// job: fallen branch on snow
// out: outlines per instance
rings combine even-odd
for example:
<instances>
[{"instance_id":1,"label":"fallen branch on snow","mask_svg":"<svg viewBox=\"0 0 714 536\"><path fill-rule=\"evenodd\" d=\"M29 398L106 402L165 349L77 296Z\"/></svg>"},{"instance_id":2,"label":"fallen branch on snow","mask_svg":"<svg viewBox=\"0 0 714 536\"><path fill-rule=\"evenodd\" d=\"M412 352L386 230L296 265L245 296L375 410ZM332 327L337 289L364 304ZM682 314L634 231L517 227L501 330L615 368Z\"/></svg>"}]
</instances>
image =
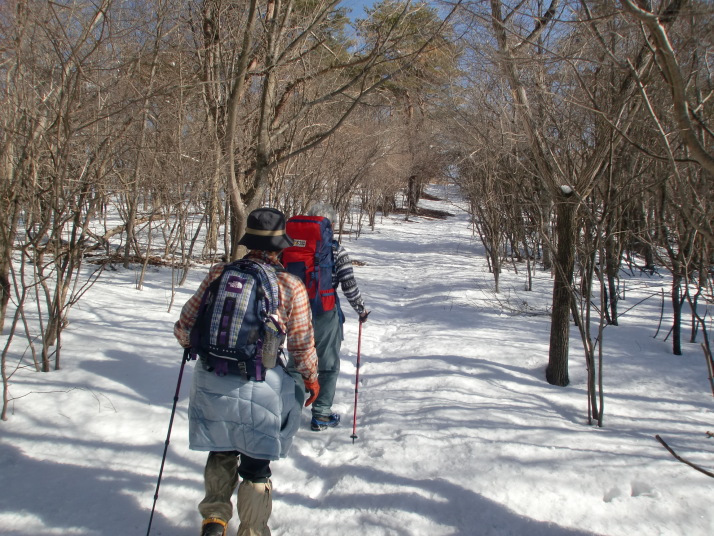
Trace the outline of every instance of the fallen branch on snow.
<instances>
[{"instance_id":1,"label":"fallen branch on snow","mask_svg":"<svg viewBox=\"0 0 714 536\"><path fill-rule=\"evenodd\" d=\"M682 462L710 477L714 478L714 474L693 463L686 460L674 452L674 451L658 434L654 437L671 453L673 457Z\"/></svg>"}]
</instances>

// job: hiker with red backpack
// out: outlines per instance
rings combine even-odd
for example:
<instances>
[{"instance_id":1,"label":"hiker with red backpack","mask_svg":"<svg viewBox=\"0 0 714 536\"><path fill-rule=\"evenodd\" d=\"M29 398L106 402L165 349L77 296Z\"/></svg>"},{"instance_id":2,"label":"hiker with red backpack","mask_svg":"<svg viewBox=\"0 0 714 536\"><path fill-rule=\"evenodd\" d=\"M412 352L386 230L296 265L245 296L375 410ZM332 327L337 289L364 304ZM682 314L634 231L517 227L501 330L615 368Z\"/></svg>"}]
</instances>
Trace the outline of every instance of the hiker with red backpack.
<instances>
[{"instance_id":1,"label":"hiker with red backpack","mask_svg":"<svg viewBox=\"0 0 714 536\"><path fill-rule=\"evenodd\" d=\"M328 205L317 204L304 216L300 215L291 217L286 224L287 232L295 242L293 246L284 250L282 254L282 262L289 272L299 276L306 283L312 311L314 335L318 358L318 378L320 391L312 406L311 431L322 431L340 424L340 415L331 411L340 367L340 350L343 337L343 325L345 318L340 306L337 291L338 285L353 309L357 314L361 323L366 322L369 313L366 309L354 275L353 265L345 248L334 239L332 227L334 212Z\"/></svg>"},{"instance_id":2,"label":"hiker with red backpack","mask_svg":"<svg viewBox=\"0 0 714 536\"><path fill-rule=\"evenodd\" d=\"M280 251L294 244L285 231L285 217L279 210L262 208L249 213L246 232L239 242L250 250L244 258L233 263L219 263L212 267L194 295L187 301L174 328L174 334L180 343L199 359L194 371L189 403L189 449L209 452L204 473L205 495L198 508L203 518L201 536L225 536L227 525L233 514L232 497L238 486L239 536L270 536L268 522L272 509L272 490L270 462L286 456L294 435L299 427L303 389L287 371L287 361L279 350L285 337L290 361L309 394L305 407L314 402L320 391L309 300L305 287L301 280L283 270L279 257Z\"/></svg>"}]
</instances>

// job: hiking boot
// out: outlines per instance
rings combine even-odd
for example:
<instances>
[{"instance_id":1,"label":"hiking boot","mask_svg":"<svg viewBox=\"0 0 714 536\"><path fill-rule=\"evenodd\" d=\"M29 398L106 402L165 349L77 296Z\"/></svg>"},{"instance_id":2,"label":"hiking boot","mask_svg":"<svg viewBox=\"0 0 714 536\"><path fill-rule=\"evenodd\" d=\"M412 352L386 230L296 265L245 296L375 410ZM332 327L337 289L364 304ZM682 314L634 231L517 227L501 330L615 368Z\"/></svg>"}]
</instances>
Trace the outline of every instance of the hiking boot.
<instances>
[{"instance_id":1,"label":"hiking boot","mask_svg":"<svg viewBox=\"0 0 714 536\"><path fill-rule=\"evenodd\" d=\"M314 416L311 421L311 431L321 431L326 429L329 427L335 427L339 425L340 421L340 414L333 413L327 416Z\"/></svg>"},{"instance_id":2,"label":"hiking boot","mask_svg":"<svg viewBox=\"0 0 714 536\"><path fill-rule=\"evenodd\" d=\"M221 519L217 518L207 518L203 520L201 536L225 536L226 532L227 523Z\"/></svg>"}]
</instances>

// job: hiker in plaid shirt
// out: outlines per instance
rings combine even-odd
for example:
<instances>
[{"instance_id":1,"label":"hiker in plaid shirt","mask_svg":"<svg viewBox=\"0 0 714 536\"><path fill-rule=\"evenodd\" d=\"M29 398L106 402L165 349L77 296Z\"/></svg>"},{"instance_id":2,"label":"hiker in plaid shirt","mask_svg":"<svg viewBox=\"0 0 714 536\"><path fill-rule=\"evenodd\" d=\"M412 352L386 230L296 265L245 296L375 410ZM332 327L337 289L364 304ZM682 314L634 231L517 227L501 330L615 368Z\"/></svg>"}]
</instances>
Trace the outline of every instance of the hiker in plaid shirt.
<instances>
[{"instance_id":1,"label":"hiker in plaid shirt","mask_svg":"<svg viewBox=\"0 0 714 536\"><path fill-rule=\"evenodd\" d=\"M279 303L277 313L279 324L285 333L292 376L280 365L266 371L265 381L256 381L237 375L220 376L198 364L194 370L189 406L189 445L192 450L210 451L203 476L206 493L198 508L203 518L201 536L225 536L227 525L233 514L232 496L238 486L239 536L268 536L270 531L267 525L272 509L272 492L270 461L285 457L299 424L304 391L310 392L305 406L310 406L319 393L317 370L317 356L314 344L311 313L307 292L301 280L283 270L278 258L281 250L293 244L285 232L285 216L275 209L263 208L249 213L245 234L239 243L250 249L245 258L277 268ZM173 332L182 346L190 347L190 332L196 320L203 296L210 284L221 276L225 263L219 263L211 268L194 295L185 303ZM298 376L306 389L297 388Z\"/></svg>"}]
</instances>

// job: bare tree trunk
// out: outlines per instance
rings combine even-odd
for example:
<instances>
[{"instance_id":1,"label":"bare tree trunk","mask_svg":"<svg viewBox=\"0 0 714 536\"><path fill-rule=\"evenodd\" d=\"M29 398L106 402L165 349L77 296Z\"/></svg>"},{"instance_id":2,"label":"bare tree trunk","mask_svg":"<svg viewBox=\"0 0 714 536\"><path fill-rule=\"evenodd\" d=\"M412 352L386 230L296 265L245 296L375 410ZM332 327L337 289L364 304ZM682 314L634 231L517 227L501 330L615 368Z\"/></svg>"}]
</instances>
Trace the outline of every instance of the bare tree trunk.
<instances>
[{"instance_id":1,"label":"bare tree trunk","mask_svg":"<svg viewBox=\"0 0 714 536\"><path fill-rule=\"evenodd\" d=\"M210 180L207 188L206 211L207 225L205 242L202 253L204 257L214 255L218 248L219 234L220 225L223 218L224 205L220 202L218 190L220 182L220 173L219 173L221 157L217 150L214 162L216 172Z\"/></svg>"},{"instance_id":2,"label":"bare tree trunk","mask_svg":"<svg viewBox=\"0 0 714 536\"><path fill-rule=\"evenodd\" d=\"M608 311L608 320L611 325L618 325L618 307L619 295L618 288L619 274L622 251L620 242L615 235L616 230L612 228L613 223L611 217L609 220L609 226L605 228L606 238L603 253L605 257L605 262L606 284L603 288L606 292L608 298L605 304Z\"/></svg>"},{"instance_id":3,"label":"bare tree trunk","mask_svg":"<svg viewBox=\"0 0 714 536\"><path fill-rule=\"evenodd\" d=\"M682 297L682 284L683 278L681 274L677 272L673 272L672 277L673 277L672 282L671 295L673 311L672 340L673 355L682 355L681 340L682 310L682 306L683 302Z\"/></svg>"},{"instance_id":4,"label":"bare tree trunk","mask_svg":"<svg viewBox=\"0 0 714 536\"><path fill-rule=\"evenodd\" d=\"M687 98L687 89L688 81L684 78L676 55L668 36L665 24L674 20L678 15L681 8L686 2L680 1L673 1L668 6L666 12L659 14L648 11L642 7L650 3L640 2L636 3L632 0L622 0L623 8L644 24L649 31L651 39L658 61L658 65L670 90L675 120L681 137L689 150L691 155L709 175L714 175L714 155L701 141L697 136L697 132Z\"/></svg>"},{"instance_id":5,"label":"bare tree trunk","mask_svg":"<svg viewBox=\"0 0 714 536\"><path fill-rule=\"evenodd\" d=\"M15 199L8 208L8 212L1 217L4 223L0 232L0 333L2 333L5 323L5 319L12 290L10 276L11 266L13 259L13 246L17 230L20 208L18 201Z\"/></svg>"},{"instance_id":6,"label":"bare tree trunk","mask_svg":"<svg viewBox=\"0 0 714 536\"><path fill-rule=\"evenodd\" d=\"M417 214L418 204L422 194L422 186L421 181L419 181L416 175L412 175L408 178L407 195L407 212L406 219L411 214Z\"/></svg>"},{"instance_id":7,"label":"bare tree trunk","mask_svg":"<svg viewBox=\"0 0 714 536\"><path fill-rule=\"evenodd\" d=\"M575 254L575 240L576 232L575 219L577 204L571 194L566 194L556 203L557 219L556 225L557 245L551 321L549 361L546 371L546 379L551 385L565 386L569 384L568 360L573 277Z\"/></svg>"}]
</instances>

